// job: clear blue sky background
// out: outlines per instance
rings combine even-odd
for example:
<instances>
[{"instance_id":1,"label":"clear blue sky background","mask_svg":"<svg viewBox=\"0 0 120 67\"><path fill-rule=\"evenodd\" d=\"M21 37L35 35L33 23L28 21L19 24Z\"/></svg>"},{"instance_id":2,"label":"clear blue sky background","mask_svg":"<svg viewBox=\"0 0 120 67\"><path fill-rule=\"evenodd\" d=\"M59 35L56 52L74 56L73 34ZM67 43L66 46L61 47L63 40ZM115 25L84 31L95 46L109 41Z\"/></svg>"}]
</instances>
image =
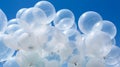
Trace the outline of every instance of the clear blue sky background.
<instances>
[{"instance_id":1,"label":"clear blue sky background","mask_svg":"<svg viewBox=\"0 0 120 67\"><path fill-rule=\"evenodd\" d=\"M120 46L120 1L118 0L108 0L110 1L106 0L47 0L49 1L54 5L57 11L63 8L67 8L71 10L72 10L75 15L76 19L76 23L78 20L80 15L86 11L91 11L89 10L95 11L101 14L103 18L103 19L112 21L116 26L117 28L117 32L118 30L116 38L117 43L116 45ZM4 11L8 18L8 20L14 18L15 18L16 14L16 13L20 8L24 8L24 7L26 8L31 7L40 0L0 0L0 8Z\"/></svg>"},{"instance_id":2,"label":"clear blue sky background","mask_svg":"<svg viewBox=\"0 0 120 67\"><path fill-rule=\"evenodd\" d=\"M78 21L79 17L83 12L93 10L91 11L95 11L101 14L103 18L103 19L112 21L116 26L117 28L118 33L117 31L116 42L117 42L116 45L120 46L120 0L47 0L49 1L54 5L57 11L63 8L67 8L71 10L72 10L75 15L76 19L76 23ZM25 8L31 7L37 2L41 0L0 0L0 7L6 14L9 20L10 19L15 18L16 13L20 8L27 7Z\"/></svg>"}]
</instances>

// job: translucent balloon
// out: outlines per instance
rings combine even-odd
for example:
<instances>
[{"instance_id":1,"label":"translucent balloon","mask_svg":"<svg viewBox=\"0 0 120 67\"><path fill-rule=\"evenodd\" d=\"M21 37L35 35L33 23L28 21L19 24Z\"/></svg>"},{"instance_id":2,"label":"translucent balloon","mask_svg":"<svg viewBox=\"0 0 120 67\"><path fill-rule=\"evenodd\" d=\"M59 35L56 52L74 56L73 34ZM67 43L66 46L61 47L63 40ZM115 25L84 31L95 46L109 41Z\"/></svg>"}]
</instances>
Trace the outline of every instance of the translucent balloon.
<instances>
[{"instance_id":1,"label":"translucent balloon","mask_svg":"<svg viewBox=\"0 0 120 67\"><path fill-rule=\"evenodd\" d=\"M73 54L72 53L72 49L69 45L68 47L66 35L65 37L64 34L63 35L60 31L56 30L58 31L54 30L50 32L52 33L49 34L49 39L47 43L46 44L44 49L49 53L54 52L59 55L61 56L61 60L63 61L67 59L69 55ZM55 46L55 44L56 44L56 45ZM66 49L66 47L67 47L67 48Z\"/></svg>"},{"instance_id":2,"label":"translucent balloon","mask_svg":"<svg viewBox=\"0 0 120 67\"><path fill-rule=\"evenodd\" d=\"M0 9L0 32L4 32L7 25L7 18L3 11Z\"/></svg>"},{"instance_id":3,"label":"translucent balloon","mask_svg":"<svg viewBox=\"0 0 120 67\"><path fill-rule=\"evenodd\" d=\"M108 37L110 36L105 33L101 31L95 31L93 32L92 32L88 35L87 36L85 39L85 46L86 48L85 49L87 53L85 54L89 56L101 57L105 57L110 51L112 47L112 42L110 37Z\"/></svg>"},{"instance_id":4,"label":"translucent balloon","mask_svg":"<svg viewBox=\"0 0 120 67\"><path fill-rule=\"evenodd\" d=\"M82 36L81 35L81 33L80 33L76 30L75 30L70 34L72 35L68 37L69 41L73 41L76 42L78 37Z\"/></svg>"},{"instance_id":5,"label":"translucent balloon","mask_svg":"<svg viewBox=\"0 0 120 67\"><path fill-rule=\"evenodd\" d=\"M112 39L116 36L117 30L115 26L112 22L106 20L102 20L104 21L101 21L94 26L94 29L97 29L102 31L108 34L111 38Z\"/></svg>"},{"instance_id":6,"label":"translucent balloon","mask_svg":"<svg viewBox=\"0 0 120 67\"><path fill-rule=\"evenodd\" d=\"M116 45L116 39L114 37L112 40L112 44L115 45Z\"/></svg>"},{"instance_id":7,"label":"translucent balloon","mask_svg":"<svg viewBox=\"0 0 120 67\"><path fill-rule=\"evenodd\" d=\"M60 62L55 60L51 60L51 61L46 60L45 63L45 67L61 67L60 64Z\"/></svg>"},{"instance_id":8,"label":"translucent balloon","mask_svg":"<svg viewBox=\"0 0 120 67\"><path fill-rule=\"evenodd\" d=\"M69 28L73 26L75 19L74 14L72 13L73 12L68 9L62 9L58 11L56 15L56 19L55 17L54 22L55 27L61 30L69 29Z\"/></svg>"},{"instance_id":9,"label":"translucent balloon","mask_svg":"<svg viewBox=\"0 0 120 67\"><path fill-rule=\"evenodd\" d=\"M14 54L14 50L12 50L6 46L4 42L3 41L4 34L3 36L1 33L0 38L0 62L3 61L5 61Z\"/></svg>"},{"instance_id":10,"label":"translucent balloon","mask_svg":"<svg viewBox=\"0 0 120 67\"><path fill-rule=\"evenodd\" d=\"M4 67L20 67L17 63L15 59L16 58L9 58L9 60L4 63L3 66Z\"/></svg>"},{"instance_id":11,"label":"translucent balloon","mask_svg":"<svg viewBox=\"0 0 120 67\"><path fill-rule=\"evenodd\" d=\"M17 19L11 19L10 21L9 19L7 26L11 25L12 24L18 24L18 23Z\"/></svg>"},{"instance_id":12,"label":"translucent balloon","mask_svg":"<svg viewBox=\"0 0 120 67\"><path fill-rule=\"evenodd\" d=\"M44 12L42 12L44 11L38 8L32 7L33 8L29 8L21 15L20 22L21 26L24 28L30 28L32 26L40 26L40 25L45 23L46 22L46 18L47 18Z\"/></svg>"},{"instance_id":13,"label":"translucent balloon","mask_svg":"<svg viewBox=\"0 0 120 67\"><path fill-rule=\"evenodd\" d=\"M18 20L16 18L14 19L9 20L5 31L6 34L12 34L18 30L20 29L20 25L18 24Z\"/></svg>"},{"instance_id":14,"label":"translucent balloon","mask_svg":"<svg viewBox=\"0 0 120 67\"><path fill-rule=\"evenodd\" d=\"M16 18L19 19L23 13L28 9L26 8L21 8L16 14Z\"/></svg>"},{"instance_id":15,"label":"translucent balloon","mask_svg":"<svg viewBox=\"0 0 120 67\"><path fill-rule=\"evenodd\" d=\"M70 29L64 30L63 31L64 34L69 37L70 36L71 36L75 33L77 29L77 25L74 23L72 27Z\"/></svg>"},{"instance_id":16,"label":"translucent balloon","mask_svg":"<svg viewBox=\"0 0 120 67\"><path fill-rule=\"evenodd\" d=\"M75 55L71 57L68 62L68 67L82 67L83 60L80 55Z\"/></svg>"},{"instance_id":17,"label":"translucent balloon","mask_svg":"<svg viewBox=\"0 0 120 67\"><path fill-rule=\"evenodd\" d=\"M5 36L3 40L3 41L7 47L12 48L10 49L16 50L21 49L19 44L18 43L19 36L20 36L24 33L25 33L23 29L18 29L20 30L16 30L15 32Z\"/></svg>"},{"instance_id":18,"label":"translucent balloon","mask_svg":"<svg viewBox=\"0 0 120 67\"><path fill-rule=\"evenodd\" d=\"M25 34L25 30L23 29L19 29L14 32L14 36L17 37L23 34L24 32Z\"/></svg>"},{"instance_id":19,"label":"translucent balloon","mask_svg":"<svg viewBox=\"0 0 120 67\"><path fill-rule=\"evenodd\" d=\"M102 17L96 12L92 11L88 11L84 13L80 16L78 23L79 28L81 31L82 32L85 34L91 33L90 32L95 24L102 20Z\"/></svg>"},{"instance_id":20,"label":"translucent balloon","mask_svg":"<svg viewBox=\"0 0 120 67\"><path fill-rule=\"evenodd\" d=\"M72 55L72 51L73 51L71 47L69 46L67 46L63 48L59 51L58 55L59 54L61 58L61 62L67 61L66 60L70 57L68 56Z\"/></svg>"},{"instance_id":21,"label":"translucent balloon","mask_svg":"<svg viewBox=\"0 0 120 67\"><path fill-rule=\"evenodd\" d=\"M38 41L36 37L35 36L28 33L24 33L18 37L18 43L22 50L29 51L35 51L39 49L40 47L39 43L36 41Z\"/></svg>"},{"instance_id":22,"label":"translucent balloon","mask_svg":"<svg viewBox=\"0 0 120 67\"><path fill-rule=\"evenodd\" d=\"M87 63L86 66L87 67L105 67L105 64L103 59L95 58L90 59Z\"/></svg>"},{"instance_id":23,"label":"translucent balloon","mask_svg":"<svg viewBox=\"0 0 120 67\"><path fill-rule=\"evenodd\" d=\"M17 60L17 62L20 66L21 67L44 67L44 63L42 58L40 57L38 53L34 52L29 52L21 51L17 53L16 62Z\"/></svg>"},{"instance_id":24,"label":"translucent balloon","mask_svg":"<svg viewBox=\"0 0 120 67\"><path fill-rule=\"evenodd\" d=\"M65 55L68 55L73 52L67 52L67 51L71 51L70 47L68 47L67 49L65 49L66 48L66 44L68 43L66 42L67 41L64 35L62 35L59 33L58 32L55 32L53 35L55 35L51 37L51 39L48 42L46 46L45 50L47 50L48 52L54 52L58 54L61 54L61 53L66 53ZM56 44L55 46L54 44ZM58 39L58 38L60 38ZM56 40L57 39L57 40ZM67 53L66 52L67 52ZM64 57L65 57L65 56Z\"/></svg>"},{"instance_id":25,"label":"translucent balloon","mask_svg":"<svg viewBox=\"0 0 120 67\"><path fill-rule=\"evenodd\" d=\"M54 28L50 30L47 34L48 35L48 42L47 42L47 45L46 48L48 51L54 50L53 48L55 47L58 48L57 46L59 45L60 46L61 45L61 48L62 48L62 46L64 47L63 45L66 44L67 41L67 37L61 32L60 31ZM53 47L52 49L49 49L49 47ZM56 45L53 44L56 43ZM55 51L58 49L55 49ZM59 44L57 45L57 44ZM59 50L59 49L58 50Z\"/></svg>"},{"instance_id":26,"label":"translucent balloon","mask_svg":"<svg viewBox=\"0 0 120 67\"><path fill-rule=\"evenodd\" d=\"M17 39L13 39L15 38L11 36L13 35L8 35L4 37L3 41L7 47L8 47L14 50L18 50L19 48L18 44L16 40Z\"/></svg>"},{"instance_id":27,"label":"translucent balloon","mask_svg":"<svg viewBox=\"0 0 120 67\"><path fill-rule=\"evenodd\" d=\"M76 43L75 41L76 45L76 46L81 55L84 56L85 54L85 36L84 35L80 35L76 37Z\"/></svg>"},{"instance_id":28,"label":"translucent balloon","mask_svg":"<svg viewBox=\"0 0 120 67\"><path fill-rule=\"evenodd\" d=\"M120 67L120 63L119 63L115 65L113 66L115 67Z\"/></svg>"},{"instance_id":29,"label":"translucent balloon","mask_svg":"<svg viewBox=\"0 0 120 67\"><path fill-rule=\"evenodd\" d=\"M55 8L50 2L46 1L38 1L40 2L36 3L34 7L37 7L43 10L45 13L47 17L47 20L45 21L48 21L43 23L45 24L49 24L52 20L53 22L53 20L55 17L56 13Z\"/></svg>"},{"instance_id":30,"label":"translucent balloon","mask_svg":"<svg viewBox=\"0 0 120 67\"><path fill-rule=\"evenodd\" d=\"M36 43L37 41L41 49L42 48L44 47L47 42L48 44L49 36L49 35L54 36L50 34L54 32L52 30L54 29L50 26L46 25L43 25L38 28L31 29L35 31L32 31L32 33L34 36L36 40Z\"/></svg>"},{"instance_id":31,"label":"translucent balloon","mask_svg":"<svg viewBox=\"0 0 120 67\"><path fill-rule=\"evenodd\" d=\"M119 53L120 49L120 48L114 45L113 45L112 49L109 54L105 57L106 64L109 65L114 65L119 63L120 61L120 51Z\"/></svg>"},{"instance_id":32,"label":"translucent balloon","mask_svg":"<svg viewBox=\"0 0 120 67\"><path fill-rule=\"evenodd\" d=\"M16 31L20 29L20 26L17 24L12 24L8 26L7 27L5 32L8 34L12 34Z\"/></svg>"}]
</instances>

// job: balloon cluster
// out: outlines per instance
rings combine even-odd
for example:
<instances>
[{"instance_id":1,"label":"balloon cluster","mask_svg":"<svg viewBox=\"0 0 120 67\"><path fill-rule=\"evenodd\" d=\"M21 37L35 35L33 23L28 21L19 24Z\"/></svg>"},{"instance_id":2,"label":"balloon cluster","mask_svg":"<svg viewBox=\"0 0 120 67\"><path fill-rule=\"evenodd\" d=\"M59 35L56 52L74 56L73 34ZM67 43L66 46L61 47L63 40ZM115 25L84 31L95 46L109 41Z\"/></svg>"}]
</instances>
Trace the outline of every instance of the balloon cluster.
<instances>
[{"instance_id":1,"label":"balloon cluster","mask_svg":"<svg viewBox=\"0 0 120 67\"><path fill-rule=\"evenodd\" d=\"M4 62L3 67L120 67L120 48L115 45L115 41L116 29L115 25L111 22L107 20L103 20L101 16L96 12L92 11L88 11L82 14L79 19L78 24L79 30L77 29L77 25L75 22L75 18L73 12L68 9L62 9L56 12L55 8L50 2L46 1L38 1L40 2L36 3L34 7L27 8L23 8L18 11L15 18L8 21L7 20L6 16L2 10L0 10L0 62Z\"/></svg>"}]
</instances>

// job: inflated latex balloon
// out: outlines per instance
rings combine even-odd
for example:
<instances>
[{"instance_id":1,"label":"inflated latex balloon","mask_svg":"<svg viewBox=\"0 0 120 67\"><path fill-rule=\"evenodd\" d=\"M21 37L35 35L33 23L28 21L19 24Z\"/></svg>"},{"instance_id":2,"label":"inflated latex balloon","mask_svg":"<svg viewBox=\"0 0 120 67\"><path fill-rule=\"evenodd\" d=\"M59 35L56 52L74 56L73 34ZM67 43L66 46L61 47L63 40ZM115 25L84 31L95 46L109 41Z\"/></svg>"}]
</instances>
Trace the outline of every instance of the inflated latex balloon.
<instances>
[{"instance_id":1,"label":"inflated latex balloon","mask_svg":"<svg viewBox=\"0 0 120 67\"><path fill-rule=\"evenodd\" d=\"M12 24L8 26L7 26L6 30L7 28L6 33L8 34L12 34L16 31L20 29L20 26L17 24Z\"/></svg>"},{"instance_id":2,"label":"inflated latex balloon","mask_svg":"<svg viewBox=\"0 0 120 67\"><path fill-rule=\"evenodd\" d=\"M11 19L8 23L7 27L5 31L5 35L6 34L3 39L3 41L6 45L8 47L15 50L19 49L18 42L17 44L17 39L20 34L22 31L20 32L17 31L21 30L20 26L17 22L17 19Z\"/></svg>"},{"instance_id":3,"label":"inflated latex balloon","mask_svg":"<svg viewBox=\"0 0 120 67\"><path fill-rule=\"evenodd\" d=\"M0 32L4 32L7 25L7 18L3 11L0 9Z\"/></svg>"},{"instance_id":4,"label":"inflated latex balloon","mask_svg":"<svg viewBox=\"0 0 120 67\"><path fill-rule=\"evenodd\" d=\"M12 24L18 24L18 20L15 18L10 20L9 19L7 26L11 25Z\"/></svg>"},{"instance_id":5,"label":"inflated latex balloon","mask_svg":"<svg viewBox=\"0 0 120 67\"><path fill-rule=\"evenodd\" d=\"M0 62L8 60L9 56L10 57L14 54L14 50L13 50L6 46L4 42L3 41L4 34L3 36L1 33L0 38Z\"/></svg>"},{"instance_id":6,"label":"inflated latex balloon","mask_svg":"<svg viewBox=\"0 0 120 67\"><path fill-rule=\"evenodd\" d=\"M52 38L49 40L47 45L45 49L46 50L49 52L55 52L63 57L68 57L63 55L69 55L73 52L71 52L71 48L68 46L66 50L67 43L67 39L62 33L58 32L55 32L54 30L53 34L52 34L48 37ZM56 43L56 45L53 44ZM51 33L52 33L52 32L51 31ZM53 35L54 35L54 36L53 37ZM67 52L67 53L66 54L66 52Z\"/></svg>"},{"instance_id":7,"label":"inflated latex balloon","mask_svg":"<svg viewBox=\"0 0 120 67\"><path fill-rule=\"evenodd\" d=\"M45 13L47 17L47 21L46 19L47 22L44 22L44 24L48 24L52 21L54 20L56 13L55 7L49 2L47 1L41 1L37 3L36 3L34 7L37 7L43 10Z\"/></svg>"},{"instance_id":8,"label":"inflated latex balloon","mask_svg":"<svg viewBox=\"0 0 120 67\"><path fill-rule=\"evenodd\" d=\"M40 26L40 25L45 23L47 18L43 10L35 7L30 7L32 8L29 8L26 10L25 11L21 16L19 23L21 24L21 26L25 27L23 28L28 28L32 26Z\"/></svg>"},{"instance_id":9,"label":"inflated latex balloon","mask_svg":"<svg viewBox=\"0 0 120 67\"><path fill-rule=\"evenodd\" d=\"M112 40L116 35L117 31L115 25L110 21L105 20L101 21L94 26L94 29L100 30L108 34L111 38Z\"/></svg>"},{"instance_id":10,"label":"inflated latex balloon","mask_svg":"<svg viewBox=\"0 0 120 67\"><path fill-rule=\"evenodd\" d=\"M7 34L12 34L18 30L20 29L20 25L18 24L18 20L16 19L11 19L10 21L9 19L5 32Z\"/></svg>"},{"instance_id":11,"label":"inflated latex balloon","mask_svg":"<svg viewBox=\"0 0 120 67\"><path fill-rule=\"evenodd\" d=\"M36 36L32 36L28 33L23 33L23 35L22 33L18 39L18 44L20 45L21 49L25 50L26 51L30 51L39 49L40 47L38 43L36 38L34 37Z\"/></svg>"},{"instance_id":12,"label":"inflated latex balloon","mask_svg":"<svg viewBox=\"0 0 120 67\"><path fill-rule=\"evenodd\" d=\"M81 55L73 55L68 62L68 67L82 67L83 63L83 58L81 58Z\"/></svg>"},{"instance_id":13,"label":"inflated latex balloon","mask_svg":"<svg viewBox=\"0 0 120 67\"><path fill-rule=\"evenodd\" d=\"M21 18L21 15L28 9L26 8L22 8L16 13L16 17L17 19Z\"/></svg>"},{"instance_id":14,"label":"inflated latex balloon","mask_svg":"<svg viewBox=\"0 0 120 67\"><path fill-rule=\"evenodd\" d=\"M114 65L119 64L120 60L120 51L119 53L120 49L120 48L114 45L112 48L112 49L109 54L105 57L106 63L108 65Z\"/></svg>"},{"instance_id":15,"label":"inflated latex balloon","mask_svg":"<svg viewBox=\"0 0 120 67\"><path fill-rule=\"evenodd\" d=\"M30 52L20 51L17 55L16 62L17 60L17 62L20 66L21 67L44 67L44 63L42 59L39 55L38 53L34 52ZM24 61L24 62L23 63L23 61Z\"/></svg>"},{"instance_id":16,"label":"inflated latex balloon","mask_svg":"<svg viewBox=\"0 0 120 67\"><path fill-rule=\"evenodd\" d=\"M119 63L115 65L113 66L115 67L120 67L120 63Z\"/></svg>"},{"instance_id":17,"label":"inflated latex balloon","mask_svg":"<svg viewBox=\"0 0 120 67\"><path fill-rule=\"evenodd\" d=\"M78 23L78 24L80 31L84 33L85 34L91 33L90 32L95 24L99 22L100 21L102 21L102 17L96 12L92 11L88 11L84 13L80 16Z\"/></svg>"},{"instance_id":18,"label":"inflated latex balloon","mask_svg":"<svg viewBox=\"0 0 120 67\"><path fill-rule=\"evenodd\" d=\"M55 60L51 60L51 61L46 60L45 63L45 67L61 67L60 62Z\"/></svg>"},{"instance_id":19,"label":"inflated latex balloon","mask_svg":"<svg viewBox=\"0 0 120 67\"><path fill-rule=\"evenodd\" d=\"M105 67L105 64L103 59L93 58L91 59L87 62L86 67Z\"/></svg>"},{"instance_id":20,"label":"inflated latex balloon","mask_svg":"<svg viewBox=\"0 0 120 67\"><path fill-rule=\"evenodd\" d=\"M62 9L58 11L54 20L54 23L55 27L61 30L69 29L69 28L73 26L75 19L74 14L72 13L73 12L68 9Z\"/></svg>"},{"instance_id":21,"label":"inflated latex balloon","mask_svg":"<svg viewBox=\"0 0 120 67\"><path fill-rule=\"evenodd\" d=\"M63 31L64 34L69 37L70 36L72 36L77 30L77 25L74 23L72 27L70 29L64 30Z\"/></svg>"},{"instance_id":22,"label":"inflated latex balloon","mask_svg":"<svg viewBox=\"0 0 120 67\"><path fill-rule=\"evenodd\" d=\"M3 39L3 41L6 45L8 47L15 50L21 49L19 44L18 43L19 36L20 36L24 33L25 33L23 29L19 29L10 34L7 34Z\"/></svg>"},{"instance_id":23,"label":"inflated latex balloon","mask_svg":"<svg viewBox=\"0 0 120 67\"><path fill-rule=\"evenodd\" d=\"M16 39L13 38L16 38L11 36L13 35L8 35L4 37L4 41L3 41L6 45L8 47L15 50L18 50L19 48L18 44Z\"/></svg>"},{"instance_id":24,"label":"inflated latex balloon","mask_svg":"<svg viewBox=\"0 0 120 67\"><path fill-rule=\"evenodd\" d=\"M92 32L88 35L87 36L85 39L86 55L91 56L101 57L105 57L110 51L112 47L112 45L111 38L109 37L110 36L105 33L101 31L94 31Z\"/></svg>"},{"instance_id":25,"label":"inflated latex balloon","mask_svg":"<svg viewBox=\"0 0 120 67\"><path fill-rule=\"evenodd\" d=\"M9 58L9 60L4 63L3 66L4 67L20 67L17 63L15 59L16 58Z\"/></svg>"}]
</instances>

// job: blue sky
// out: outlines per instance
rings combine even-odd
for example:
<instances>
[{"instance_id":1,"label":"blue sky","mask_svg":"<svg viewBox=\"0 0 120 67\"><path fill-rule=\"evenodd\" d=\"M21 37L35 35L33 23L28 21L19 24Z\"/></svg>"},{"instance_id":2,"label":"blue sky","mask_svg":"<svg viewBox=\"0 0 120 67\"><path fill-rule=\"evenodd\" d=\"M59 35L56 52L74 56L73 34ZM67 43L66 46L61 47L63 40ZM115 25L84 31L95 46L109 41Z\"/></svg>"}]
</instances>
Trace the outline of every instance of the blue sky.
<instances>
[{"instance_id":1,"label":"blue sky","mask_svg":"<svg viewBox=\"0 0 120 67\"><path fill-rule=\"evenodd\" d=\"M47 0L49 1L54 5L57 11L64 8L70 9L74 13L76 18L76 23L78 20L80 15L86 11L91 11L89 10L95 11L99 13L100 13L103 18L103 19L112 21L116 26L117 28L118 33L117 31L116 41L117 43L116 45L120 46L119 41L120 43L120 6L119 8L120 4L119 0L108 0L110 1L106 0ZM9 20L10 19L15 18L16 13L20 8L24 8L24 7L26 8L31 7L37 2L41 0L0 0L0 7L6 14Z\"/></svg>"}]
</instances>

